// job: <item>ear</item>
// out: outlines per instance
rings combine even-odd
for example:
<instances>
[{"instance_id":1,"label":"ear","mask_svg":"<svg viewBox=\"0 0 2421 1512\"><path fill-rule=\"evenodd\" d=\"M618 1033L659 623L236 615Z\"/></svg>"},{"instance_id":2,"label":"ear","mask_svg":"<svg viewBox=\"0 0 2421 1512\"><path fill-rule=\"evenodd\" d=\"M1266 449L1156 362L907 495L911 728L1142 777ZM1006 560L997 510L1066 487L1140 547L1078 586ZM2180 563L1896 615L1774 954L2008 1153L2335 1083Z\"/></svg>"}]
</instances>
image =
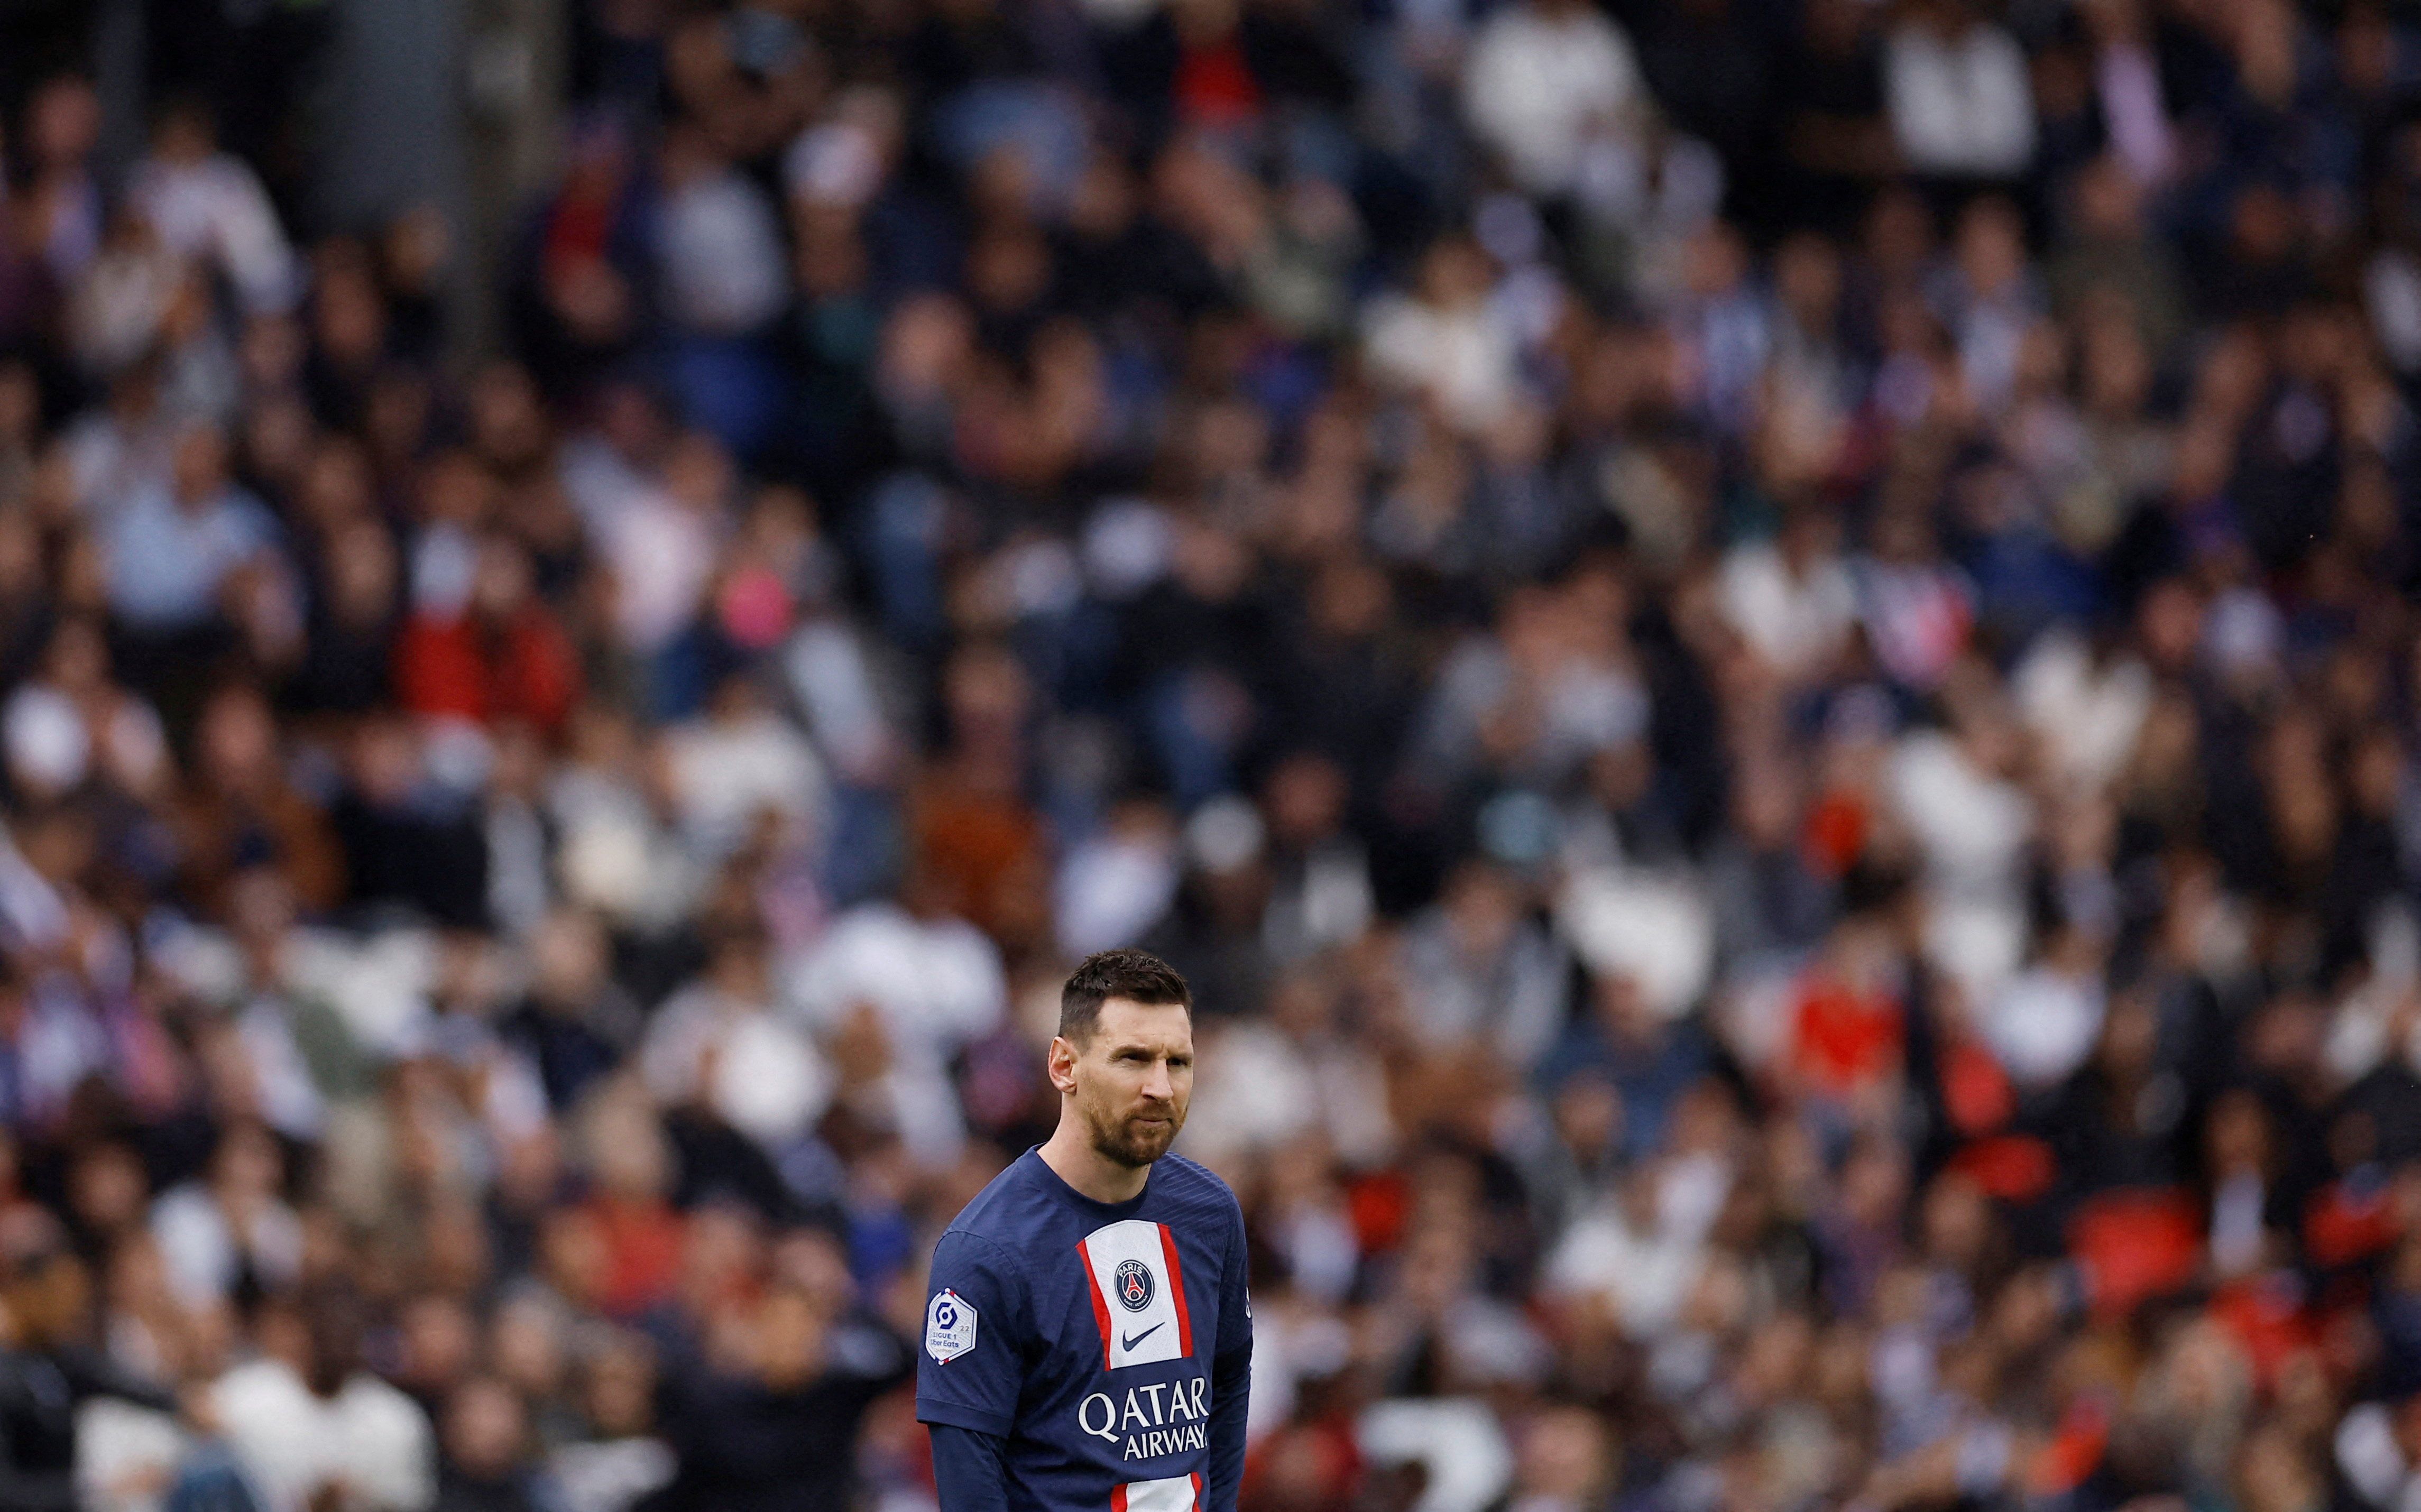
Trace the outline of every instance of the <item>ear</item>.
<instances>
[{"instance_id":1,"label":"ear","mask_svg":"<svg viewBox=\"0 0 2421 1512\"><path fill-rule=\"evenodd\" d=\"M1049 1048L1047 1058L1047 1069L1050 1080L1056 1090L1063 1094L1072 1094L1075 1088L1074 1068L1078 1057L1078 1051L1072 1043L1060 1037L1054 1037Z\"/></svg>"}]
</instances>

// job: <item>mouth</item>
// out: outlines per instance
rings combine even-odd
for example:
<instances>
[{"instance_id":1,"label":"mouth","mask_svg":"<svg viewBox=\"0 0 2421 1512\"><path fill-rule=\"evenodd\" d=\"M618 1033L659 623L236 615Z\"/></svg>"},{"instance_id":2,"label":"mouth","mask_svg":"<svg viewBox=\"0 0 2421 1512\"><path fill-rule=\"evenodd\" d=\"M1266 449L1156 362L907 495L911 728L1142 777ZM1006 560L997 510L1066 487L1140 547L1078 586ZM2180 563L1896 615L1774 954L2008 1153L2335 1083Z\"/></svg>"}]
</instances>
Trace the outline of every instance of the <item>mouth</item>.
<instances>
[{"instance_id":1,"label":"mouth","mask_svg":"<svg viewBox=\"0 0 2421 1512\"><path fill-rule=\"evenodd\" d=\"M1171 1108L1128 1114L1114 1124L1105 1123L1098 1127L1095 1136L1098 1149L1127 1165L1147 1164L1165 1152L1177 1138L1179 1126L1178 1114Z\"/></svg>"}]
</instances>

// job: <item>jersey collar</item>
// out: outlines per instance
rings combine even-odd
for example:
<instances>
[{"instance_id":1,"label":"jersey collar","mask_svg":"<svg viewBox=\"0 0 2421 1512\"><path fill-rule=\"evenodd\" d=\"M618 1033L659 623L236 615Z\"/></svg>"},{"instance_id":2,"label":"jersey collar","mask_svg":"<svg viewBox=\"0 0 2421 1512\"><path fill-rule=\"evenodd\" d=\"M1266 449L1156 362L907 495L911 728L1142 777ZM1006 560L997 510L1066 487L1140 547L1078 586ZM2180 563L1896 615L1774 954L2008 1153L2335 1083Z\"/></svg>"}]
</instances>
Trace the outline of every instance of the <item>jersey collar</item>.
<instances>
[{"instance_id":1,"label":"jersey collar","mask_svg":"<svg viewBox=\"0 0 2421 1512\"><path fill-rule=\"evenodd\" d=\"M1023 1159L1032 1163L1039 1181L1047 1191L1084 1213L1109 1222L1131 1218L1137 1214L1150 1194L1158 1162L1147 1174L1145 1188L1135 1197L1120 1203L1104 1203L1087 1196L1066 1182L1040 1156L1041 1145L1038 1144L1028 1150Z\"/></svg>"}]
</instances>

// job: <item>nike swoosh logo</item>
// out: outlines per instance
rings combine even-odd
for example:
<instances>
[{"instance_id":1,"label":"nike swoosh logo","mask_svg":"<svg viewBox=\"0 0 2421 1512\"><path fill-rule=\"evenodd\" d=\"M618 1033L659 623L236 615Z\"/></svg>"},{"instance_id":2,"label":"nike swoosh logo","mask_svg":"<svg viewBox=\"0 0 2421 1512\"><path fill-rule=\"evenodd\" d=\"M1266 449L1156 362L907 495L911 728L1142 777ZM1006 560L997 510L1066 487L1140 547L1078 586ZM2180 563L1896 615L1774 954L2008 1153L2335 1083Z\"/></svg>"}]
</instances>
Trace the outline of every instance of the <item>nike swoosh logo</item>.
<instances>
[{"instance_id":1,"label":"nike swoosh logo","mask_svg":"<svg viewBox=\"0 0 2421 1512\"><path fill-rule=\"evenodd\" d=\"M1137 1334L1130 1335L1121 1334L1121 1348L1131 1351L1144 1339L1148 1338L1166 1324L1164 1319L1162 1324L1156 1324Z\"/></svg>"}]
</instances>

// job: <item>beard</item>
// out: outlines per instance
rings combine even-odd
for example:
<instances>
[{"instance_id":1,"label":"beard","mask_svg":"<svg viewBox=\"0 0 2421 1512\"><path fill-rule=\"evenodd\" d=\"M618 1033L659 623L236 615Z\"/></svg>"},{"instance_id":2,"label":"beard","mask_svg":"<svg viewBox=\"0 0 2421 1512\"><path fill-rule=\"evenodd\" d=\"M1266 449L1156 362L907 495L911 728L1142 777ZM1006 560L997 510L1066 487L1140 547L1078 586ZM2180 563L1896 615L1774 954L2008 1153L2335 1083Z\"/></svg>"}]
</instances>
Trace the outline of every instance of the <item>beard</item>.
<instances>
[{"instance_id":1,"label":"beard","mask_svg":"<svg viewBox=\"0 0 2421 1512\"><path fill-rule=\"evenodd\" d=\"M1098 1154L1117 1164L1132 1169L1148 1166L1167 1152L1181 1126L1182 1115L1173 1108L1159 1112L1160 1122L1147 1121L1154 1115L1140 1113L1123 1116L1096 1113L1087 1115L1092 1146Z\"/></svg>"}]
</instances>

